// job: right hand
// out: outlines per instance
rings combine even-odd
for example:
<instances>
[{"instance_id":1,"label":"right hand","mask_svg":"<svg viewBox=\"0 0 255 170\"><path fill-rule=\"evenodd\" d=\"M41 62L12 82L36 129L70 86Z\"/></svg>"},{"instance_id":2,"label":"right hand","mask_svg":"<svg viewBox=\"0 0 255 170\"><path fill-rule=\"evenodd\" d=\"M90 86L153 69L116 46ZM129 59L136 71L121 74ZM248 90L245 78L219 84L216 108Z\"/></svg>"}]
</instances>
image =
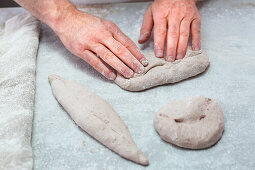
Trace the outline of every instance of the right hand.
<instances>
[{"instance_id":1,"label":"right hand","mask_svg":"<svg viewBox=\"0 0 255 170\"><path fill-rule=\"evenodd\" d=\"M127 78L133 78L134 72L139 73L144 73L144 67L148 64L147 60L136 45L125 35L121 31L114 23L102 19L77 10L78 9L73 9L67 13L61 18L53 29L57 34L67 49L75 55L83 59L108 79L113 80L116 78L116 73L110 68L104 63L106 63L122 75ZM100 58L96 56L100 56Z\"/></svg>"}]
</instances>

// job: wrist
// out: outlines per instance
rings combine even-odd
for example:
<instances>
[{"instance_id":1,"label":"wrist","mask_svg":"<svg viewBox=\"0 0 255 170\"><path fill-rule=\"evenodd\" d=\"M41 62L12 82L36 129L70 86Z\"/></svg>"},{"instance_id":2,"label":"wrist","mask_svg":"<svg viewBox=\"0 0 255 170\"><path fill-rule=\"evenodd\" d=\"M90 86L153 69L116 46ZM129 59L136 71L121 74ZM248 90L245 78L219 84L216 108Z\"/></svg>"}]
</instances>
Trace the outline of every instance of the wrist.
<instances>
[{"instance_id":1,"label":"wrist","mask_svg":"<svg viewBox=\"0 0 255 170\"><path fill-rule=\"evenodd\" d=\"M66 4L61 4L52 9L51 10L51 11L47 13L44 17L43 21L56 32L61 26L62 25L66 22L66 20L69 16L74 14L75 12L79 12L78 11L74 5L68 2L64 3Z\"/></svg>"}]
</instances>

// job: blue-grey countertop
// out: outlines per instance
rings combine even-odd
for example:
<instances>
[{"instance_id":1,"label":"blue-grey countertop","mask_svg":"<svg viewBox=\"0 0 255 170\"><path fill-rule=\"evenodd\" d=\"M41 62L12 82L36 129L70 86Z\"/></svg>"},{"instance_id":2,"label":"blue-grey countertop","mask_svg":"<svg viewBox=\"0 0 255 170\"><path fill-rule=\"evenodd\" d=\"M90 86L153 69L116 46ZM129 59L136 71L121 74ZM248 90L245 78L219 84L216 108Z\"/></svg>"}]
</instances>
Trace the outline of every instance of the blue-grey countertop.
<instances>
[{"instance_id":1,"label":"blue-grey countertop","mask_svg":"<svg viewBox=\"0 0 255 170\"><path fill-rule=\"evenodd\" d=\"M208 0L198 4L202 19L202 47L208 54L210 58L210 66L205 73L197 77L172 85L167 85L136 93L123 90L113 83L108 81L83 61L69 53L61 43L53 31L43 24L41 28L40 43L37 60L36 90L33 132L34 169L39 170L43 169L48 170L92 170L97 169L101 170L122 169L149 169L153 170L164 169L236 169L240 170L255 169L255 19L255 2L251 0ZM67 79L72 79L78 81L109 102L121 117L127 125L135 142L148 158L151 163L147 168L123 159L93 139L75 125L68 115L53 97L47 77L52 73L60 75ZM225 131L221 140L213 147L203 150L188 150L178 148L162 141L154 129L153 120L155 112L161 107L172 100L184 98L201 95L216 99L221 106L224 113L225 125ZM127 4L103 5L92 7L86 7L81 9L96 15L112 20L133 40L137 42L143 15L149 3L129 3ZM18 8L0 10L0 21L25 10ZM154 50L152 41L144 47L140 46L145 54Z\"/></svg>"}]
</instances>

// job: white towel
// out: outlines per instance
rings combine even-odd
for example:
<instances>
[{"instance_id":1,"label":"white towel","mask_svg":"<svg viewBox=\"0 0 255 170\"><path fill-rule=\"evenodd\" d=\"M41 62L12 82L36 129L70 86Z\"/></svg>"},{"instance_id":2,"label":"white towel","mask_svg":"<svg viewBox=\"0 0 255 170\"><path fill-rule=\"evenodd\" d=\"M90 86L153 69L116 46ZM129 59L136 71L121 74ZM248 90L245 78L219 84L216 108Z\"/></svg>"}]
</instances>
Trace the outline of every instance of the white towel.
<instances>
[{"instance_id":1,"label":"white towel","mask_svg":"<svg viewBox=\"0 0 255 170\"><path fill-rule=\"evenodd\" d=\"M33 165L31 141L31 136L33 116L35 85L35 78L36 58L39 41L39 23L33 16L26 14L21 14L10 19L3 24L0 25L0 170L10 170L15 169L19 170L28 169L32 169Z\"/></svg>"}]
</instances>

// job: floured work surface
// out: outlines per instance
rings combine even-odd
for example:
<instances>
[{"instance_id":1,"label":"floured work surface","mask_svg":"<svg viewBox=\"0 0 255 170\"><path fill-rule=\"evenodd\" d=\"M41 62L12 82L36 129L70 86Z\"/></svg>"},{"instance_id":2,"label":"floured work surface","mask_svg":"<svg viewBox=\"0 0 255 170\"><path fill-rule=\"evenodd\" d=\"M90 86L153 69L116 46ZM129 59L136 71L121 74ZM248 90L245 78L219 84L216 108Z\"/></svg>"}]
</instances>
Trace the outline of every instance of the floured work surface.
<instances>
[{"instance_id":1,"label":"floured work surface","mask_svg":"<svg viewBox=\"0 0 255 170\"><path fill-rule=\"evenodd\" d=\"M254 92L255 54L254 46L255 42L255 35L250 31L255 29L254 12L253 0L248 1L228 0L224 1L216 0L209 0L199 5L202 18L202 48L210 58L210 66L205 73L179 83L161 86L137 93L127 91L120 88L113 82L109 82L87 64L69 53L63 46L55 34L46 25L42 25L37 65L36 95L33 132L34 169L63 169L67 170L78 169L88 169L92 170L103 169L130 169L134 170L141 169L151 170L160 169L201 169L250 169L254 168L255 146L255 117ZM60 76L80 82L111 104L128 127L133 139L150 161L150 165L145 168L123 159L100 144L77 128L73 122L53 97L47 76L52 73L59 74ZM153 126L154 116L158 109L165 105L170 101L182 99L199 95L203 95L213 98L219 103L224 113L225 129L222 139L212 148L196 151L192 151L172 146L160 139ZM143 15L148 5L147 3L133 3L131 4L121 4L109 6L102 6L85 10L112 20L133 40L137 42ZM140 46L144 53L153 53L153 42L151 41L144 46ZM5 11L1 9L0 13Z\"/></svg>"}]
</instances>

